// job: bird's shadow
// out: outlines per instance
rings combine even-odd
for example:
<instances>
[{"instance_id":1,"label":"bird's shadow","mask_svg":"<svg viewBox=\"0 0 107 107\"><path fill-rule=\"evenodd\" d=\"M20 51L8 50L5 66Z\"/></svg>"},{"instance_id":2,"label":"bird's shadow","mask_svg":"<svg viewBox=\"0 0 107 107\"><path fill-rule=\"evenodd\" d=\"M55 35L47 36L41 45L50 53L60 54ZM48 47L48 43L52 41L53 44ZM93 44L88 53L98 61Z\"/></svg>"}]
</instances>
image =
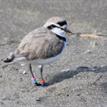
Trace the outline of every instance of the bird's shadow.
<instances>
[{"instance_id":1,"label":"bird's shadow","mask_svg":"<svg viewBox=\"0 0 107 107\"><path fill-rule=\"evenodd\" d=\"M75 75L79 74L81 72L93 72L98 73L103 72L107 72L107 66L100 67L96 66L92 67L81 66L79 67L75 70L70 70L58 73L53 76L53 78L49 79L48 84L48 85L52 85L59 82L63 81L63 80L71 78Z\"/></svg>"}]
</instances>

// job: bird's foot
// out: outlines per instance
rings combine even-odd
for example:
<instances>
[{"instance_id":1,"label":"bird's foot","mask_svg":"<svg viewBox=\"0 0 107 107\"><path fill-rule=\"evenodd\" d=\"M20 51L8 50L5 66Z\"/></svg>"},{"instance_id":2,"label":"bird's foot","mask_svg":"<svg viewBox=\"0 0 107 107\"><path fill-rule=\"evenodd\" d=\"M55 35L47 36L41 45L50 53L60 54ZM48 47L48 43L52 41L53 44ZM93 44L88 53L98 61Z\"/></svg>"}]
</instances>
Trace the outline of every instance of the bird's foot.
<instances>
[{"instance_id":1,"label":"bird's foot","mask_svg":"<svg viewBox=\"0 0 107 107\"><path fill-rule=\"evenodd\" d=\"M39 81L34 78L32 78L32 83L37 86L48 86L48 84L44 81L46 80L41 80Z\"/></svg>"},{"instance_id":2,"label":"bird's foot","mask_svg":"<svg viewBox=\"0 0 107 107\"><path fill-rule=\"evenodd\" d=\"M40 80L41 87L42 86L48 86L48 83L44 82L46 81L42 79L43 80Z\"/></svg>"},{"instance_id":3,"label":"bird's foot","mask_svg":"<svg viewBox=\"0 0 107 107\"><path fill-rule=\"evenodd\" d=\"M44 81L46 80L40 80L40 84L43 86L44 86L46 82Z\"/></svg>"},{"instance_id":4,"label":"bird's foot","mask_svg":"<svg viewBox=\"0 0 107 107\"><path fill-rule=\"evenodd\" d=\"M41 83L40 85L39 81L34 78L32 78L32 83L37 86L41 86Z\"/></svg>"}]
</instances>

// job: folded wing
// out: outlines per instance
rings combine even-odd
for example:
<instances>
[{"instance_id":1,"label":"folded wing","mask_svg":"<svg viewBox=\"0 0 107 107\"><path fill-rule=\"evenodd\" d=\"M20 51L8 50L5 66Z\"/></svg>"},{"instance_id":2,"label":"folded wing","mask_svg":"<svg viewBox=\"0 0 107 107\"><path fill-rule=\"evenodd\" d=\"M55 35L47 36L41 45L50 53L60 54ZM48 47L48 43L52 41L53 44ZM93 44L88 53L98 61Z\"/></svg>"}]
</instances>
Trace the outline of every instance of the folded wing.
<instances>
[{"instance_id":1,"label":"folded wing","mask_svg":"<svg viewBox=\"0 0 107 107\"><path fill-rule=\"evenodd\" d=\"M43 59L50 58L56 56L60 53L62 52L64 45L64 41L63 41L58 38L53 34L49 31L45 29L44 30L43 29L41 33L40 30L36 30L30 33L26 36L22 40L18 47L16 51L17 54L22 56L26 57L26 59L30 60L39 59Z\"/></svg>"}]
</instances>

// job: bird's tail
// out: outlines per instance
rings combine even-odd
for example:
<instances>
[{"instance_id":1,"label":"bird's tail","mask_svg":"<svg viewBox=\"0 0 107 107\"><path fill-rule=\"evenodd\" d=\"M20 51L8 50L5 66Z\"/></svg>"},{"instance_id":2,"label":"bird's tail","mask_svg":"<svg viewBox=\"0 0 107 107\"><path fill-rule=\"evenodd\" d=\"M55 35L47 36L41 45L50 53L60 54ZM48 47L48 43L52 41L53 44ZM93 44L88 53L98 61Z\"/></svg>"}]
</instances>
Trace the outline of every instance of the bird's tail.
<instances>
[{"instance_id":1,"label":"bird's tail","mask_svg":"<svg viewBox=\"0 0 107 107\"><path fill-rule=\"evenodd\" d=\"M3 60L5 63L9 63L13 61L15 57L15 54L14 53L10 53L8 57Z\"/></svg>"}]
</instances>

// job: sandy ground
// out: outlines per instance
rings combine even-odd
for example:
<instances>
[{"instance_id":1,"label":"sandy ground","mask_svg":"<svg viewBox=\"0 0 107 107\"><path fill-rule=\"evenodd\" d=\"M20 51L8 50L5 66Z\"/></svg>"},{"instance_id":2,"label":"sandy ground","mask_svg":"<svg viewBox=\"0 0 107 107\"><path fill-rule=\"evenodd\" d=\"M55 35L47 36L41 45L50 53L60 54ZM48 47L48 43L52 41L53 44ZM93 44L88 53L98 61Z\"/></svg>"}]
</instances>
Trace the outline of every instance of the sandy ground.
<instances>
[{"instance_id":1,"label":"sandy ground","mask_svg":"<svg viewBox=\"0 0 107 107\"><path fill-rule=\"evenodd\" d=\"M87 39L81 38L76 35L72 35L69 39L69 45L60 60L50 65L46 65L44 69L44 76L50 86L44 87L37 87L31 84L31 76L26 66L22 67L18 64L10 65L6 67L2 61L0 61L0 107L47 107L103 107L107 107L107 38L105 37L94 39L90 39L92 38ZM0 58L1 60L7 56L9 52L13 51L17 46L21 39L30 31L42 25L49 17L58 15L59 16L64 16L68 21L70 28L73 32L83 32L98 33L106 35L107 33L107 1L105 0L45 0L0 0ZM35 73L39 78L39 70L36 65L32 67ZM24 70L26 70L27 74L23 74Z\"/></svg>"}]
</instances>

